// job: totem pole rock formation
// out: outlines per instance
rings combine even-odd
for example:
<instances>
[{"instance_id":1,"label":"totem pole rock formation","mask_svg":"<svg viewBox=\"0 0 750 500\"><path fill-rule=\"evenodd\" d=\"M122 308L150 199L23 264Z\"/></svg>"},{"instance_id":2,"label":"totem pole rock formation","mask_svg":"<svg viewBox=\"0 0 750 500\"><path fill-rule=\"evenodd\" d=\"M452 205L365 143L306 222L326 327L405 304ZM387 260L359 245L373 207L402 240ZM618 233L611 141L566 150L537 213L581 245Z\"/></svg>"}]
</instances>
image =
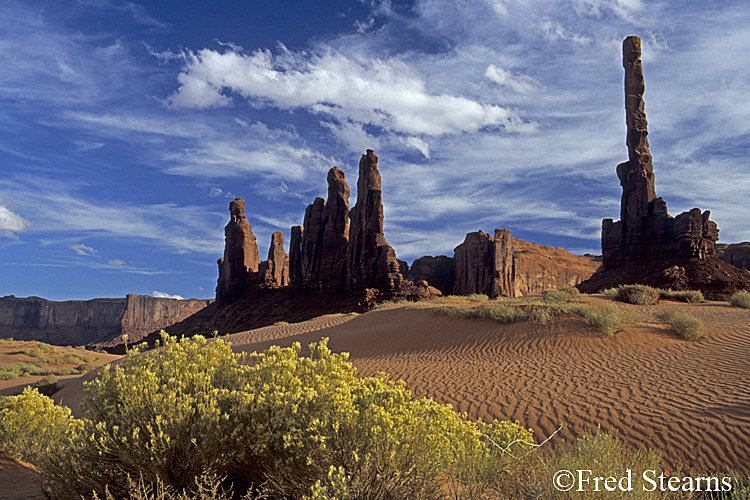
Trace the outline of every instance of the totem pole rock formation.
<instances>
[{"instance_id":1,"label":"totem pole rock formation","mask_svg":"<svg viewBox=\"0 0 750 500\"><path fill-rule=\"evenodd\" d=\"M217 285L217 300L230 300L240 297L246 293L248 283L257 282L257 277L260 261L256 239L252 232L252 229L245 216L245 202L241 198L237 198L230 203L230 220L225 228L225 246L224 257L217 261L219 268L219 277Z\"/></svg>"},{"instance_id":2,"label":"totem pole rock formation","mask_svg":"<svg viewBox=\"0 0 750 500\"><path fill-rule=\"evenodd\" d=\"M668 254L699 258L710 257L716 255L717 225L710 219L710 212L693 209L674 218L668 214L666 202L655 195L653 166L647 138L648 133L643 96L645 88L641 58L641 39L632 35L623 41L623 65L625 69L625 100L627 133L628 161L617 166L617 172L623 191L621 202L620 222L609 219L603 220L602 239L603 265L605 269L617 268L629 261L662 254Z\"/></svg>"},{"instance_id":3,"label":"totem pole rock formation","mask_svg":"<svg viewBox=\"0 0 750 500\"><path fill-rule=\"evenodd\" d=\"M673 217L669 215L666 202L661 198L655 196L652 160L648 147L648 134L643 95L645 88L641 60L641 40L632 35L623 41L623 65L625 69L625 98L627 133L628 161L617 166L617 174L623 189L620 220L604 219L602 226L602 266L593 276L578 286L581 291L591 293L622 284L637 283L666 288L701 290L706 298L724 299L734 291L750 288L750 274L717 258L718 227L710 218L710 212L696 208Z\"/></svg>"},{"instance_id":4,"label":"totem pole rock formation","mask_svg":"<svg viewBox=\"0 0 750 500\"><path fill-rule=\"evenodd\" d=\"M353 291L375 288L385 293L399 289L403 279L394 249L386 242L383 230L383 208L381 188L381 178L378 168L378 158L372 150L368 149L361 159L359 165L359 175L357 183L357 202L350 212L350 222L347 273L348 287Z\"/></svg>"},{"instance_id":5,"label":"totem pole rock formation","mask_svg":"<svg viewBox=\"0 0 750 500\"><path fill-rule=\"evenodd\" d=\"M266 288L278 288L287 286L289 283L289 259L284 250L284 237L282 231L277 231L272 234L271 244L269 248L268 256L268 260L260 263L259 268L259 285Z\"/></svg>"},{"instance_id":6,"label":"totem pole rock formation","mask_svg":"<svg viewBox=\"0 0 750 500\"><path fill-rule=\"evenodd\" d=\"M306 209L304 227L296 226L292 227L292 238L290 242L290 263L291 283L298 287L321 291L337 289L343 290L346 283L346 262L348 250L349 189L344 172L334 166L328 173L328 201L318 198Z\"/></svg>"}]
</instances>

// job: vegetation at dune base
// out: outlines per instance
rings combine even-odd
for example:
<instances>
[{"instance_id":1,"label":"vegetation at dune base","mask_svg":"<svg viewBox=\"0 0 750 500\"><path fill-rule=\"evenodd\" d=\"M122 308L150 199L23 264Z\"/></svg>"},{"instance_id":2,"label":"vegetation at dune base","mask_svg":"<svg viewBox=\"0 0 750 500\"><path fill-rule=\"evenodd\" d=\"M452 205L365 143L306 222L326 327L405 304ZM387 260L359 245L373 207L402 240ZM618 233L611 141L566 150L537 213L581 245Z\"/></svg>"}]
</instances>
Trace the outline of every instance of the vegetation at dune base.
<instances>
[{"instance_id":1,"label":"vegetation at dune base","mask_svg":"<svg viewBox=\"0 0 750 500\"><path fill-rule=\"evenodd\" d=\"M605 304L598 306L581 303L577 300L580 294L576 288L571 286L567 286L545 292L541 301L521 298L511 299L501 297L478 306L470 303L457 303L438 305L431 309L437 314L472 319L489 319L505 324L514 323L520 321L532 321L544 324L551 322L557 317L569 314L574 314L583 318L585 324L598 329L605 335L610 336L620 330L624 324L632 319L628 313L622 311L613 304Z\"/></svg>"},{"instance_id":2,"label":"vegetation at dune base","mask_svg":"<svg viewBox=\"0 0 750 500\"><path fill-rule=\"evenodd\" d=\"M403 383L390 380L386 375L359 379L346 354L331 353L324 340L310 346L311 355L305 358L299 345L289 348L273 347L263 353L240 357L222 339L208 343L202 336L178 341L165 335L161 348L151 351L130 350L119 367L105 368L100 377L85 387L88 408L85 419L75 419L36 390L28 389L21 395L0 399L0 451L32 462L41 469L47 488L58 498L132 498L150 498L160 491L201 495L218 485L253 498L261 494L268 498L435 499L448 490L456 496L493 489L513 455L524 454L533 441L531 432L511 422L475 423L462 414L428 399L413 399Z\"/></svg>"},{"instance_id":3,"label":"vegetation at dune base","mask_svg":"<svg viewBox=\"0 0 750 500\"><path fill-rule=\"evenodd\" d=\"M95 356L77 349L53 346L42 342L32 342L32 347L19 348L29 343L24 341L17 341L5 339L0 339L0 345L5 349L10 349L12 354L22 354L31 359L25 361L0 365L0 380L9 380L29 375L55 375L59 376L86 373L94 368L92 364L96 360Z\"/></svg>"},{"instance_id":4,"label":"vegetation at dune base","mask_svg":"<svg viewBox=\"0 0 750 500\"><path fill-rule=\"evenodd\" d=\"M750 291L743 290L737 292L732 295L729 302L733 306L748 309L750 309Z\"/></svg>"},{"instance_id":5,"label":"vegetation at dune base","mask_svg":"<svg viewBox=\"0 0 750 500\"><path fill-rule=\"evenodd\" d=\"M402 383L389 380L386 375L359 379L346 355L331 353L324 340L310 346L310 357L301 356L301 347L275 348L245 357L234 354L222 339L209 343L201 337L178 340L164 335L162 348L144 353L139 349L130 350L120 366L104 370L101 377L87 386L87 418L77 419L33 388L20 395L0 398L0 453L29 461L39 467L52 498L118 500L227 500L235 498L342 500L415 499L529 499L602 498L602 492L557 491L552 480L557 470L591 469L594 476L618 475L629 468L637 478L646 470L663 471L658 453L627 448L614 434L600 431L584 435L572 443L531 447L532 434L515 423L496 421L491 424L469 421L465 415L428 399L413 399ZM635 490L621 498L701 498L681 493L645 493Z\"/></svg>"},{"instance_id":6,"label":"vegetation at dune base","mask_svg":"<svg viewBox=\"0 0 750 500\"><path fill-rule=\"evenodd\" d=\"M669 299L681 301L689 303L699 303L704 301L704 297L701 291L695 290L680 291L659 289L644 285L636 284L634 285L621 285L617 287L603 290L602 293L619 301L637 305L649 305L657 303L661 299Z\"/></svg>"},{"instance_id":7,"label":"vegetation at dune base","mask_svg":"<svg viewBox=\"0 0 750 500\"><path fill-rule=\"evenodd\" d=\"M699 340L704 336L705 330L705 326L701 320L682 310L668 310L657 314L657 319L670 327L675 332L679 335L688 340Z\"/></svg>"}]
</instances>

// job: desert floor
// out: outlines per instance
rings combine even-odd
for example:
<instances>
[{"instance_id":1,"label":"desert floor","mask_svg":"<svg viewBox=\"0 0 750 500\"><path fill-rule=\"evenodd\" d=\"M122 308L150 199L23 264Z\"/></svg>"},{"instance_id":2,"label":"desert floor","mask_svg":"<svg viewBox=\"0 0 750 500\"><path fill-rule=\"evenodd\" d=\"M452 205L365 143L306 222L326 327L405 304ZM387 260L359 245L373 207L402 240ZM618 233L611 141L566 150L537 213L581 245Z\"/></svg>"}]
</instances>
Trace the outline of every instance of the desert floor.
<instances>
[{"instance_id":1,"label":"desert floor","mask_svg":"<svg viewBox=\"0 0 750 500\"><path fill-rule=\"evenodd\" d=\"M386 371L395 379L403 379L416 397L426 396L451 405L475 419L515 420L532 429L540 442L562 425L564 429L552 439L571 442L583 432L596 429L616 430L624 441L634 447L645 446L659 450L669 468L681 464L683 470L750 471L750 320L750 312L721 302L690 304L665 301L652 306L616 305L633 312L634 321L610 338L585 325L579 317L561 317L547 325L527 321L506 325L490 320L474 320L435 315L427 304L389 306L360 315L331 315L302 323L278 325L222 337L238 352L262 350L273 344L287 346L299 341L303 346L327 336L333 352L347 352L362 377ZM706 337L696 342L685 341L656 320L654 314L669 308L684 308L706 324ZM63 388L53 397L80 413L83 381L94 377L93 373L62 381ZM596 304L610 300L602 296L588 296L583 300Z\"/></svg>"}]
</instances>

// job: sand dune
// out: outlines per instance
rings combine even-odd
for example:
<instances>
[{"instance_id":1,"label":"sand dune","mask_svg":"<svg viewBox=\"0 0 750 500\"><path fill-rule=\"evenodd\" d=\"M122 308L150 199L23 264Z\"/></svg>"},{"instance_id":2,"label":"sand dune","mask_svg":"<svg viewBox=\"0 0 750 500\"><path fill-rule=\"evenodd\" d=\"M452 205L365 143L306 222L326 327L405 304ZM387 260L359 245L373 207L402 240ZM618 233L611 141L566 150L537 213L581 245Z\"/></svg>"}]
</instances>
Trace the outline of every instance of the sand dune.
<instances>
[{"instance_id":1,"label":"sand dune","mask_svg":"<svg viewBox=\"0 0 750 500\"><path fill-rule=\"evenodd\" d=\"M533 429L539 441L564 424L559 436L568 441L600 424L603 429L617 429L622 440L634 446L644 445L662 451L666 464L721 471L732 468L750 471L750 392L747 385L750 378L750 312L716 302L689 305L669 302L651 306L617 305L635 312L639 321L608 339L576 317L564 317L548 325L526 322L504 325L494 322L438 316L423 307L406 306L374 311L361 315L330 316L302 323L274 326L227 336L235 351L259 351L273 345L307 344L329 336L329 347L337 352L348 351L360 375L368 376L384 370L397 379L403 379L416 396L428 396L468 413L471 418L516 420ZM667 330L653 318L656 312L669 308L686 308L706 323L706 339L689 343ZM90 375L65 382L66 386L54 396L79 413L83 380L94 377Z\"/></svg>"},{"instance_id":2,"label":"sand dune","mask_svg":"<svg viewBox=\"0 0 750 500\"><path fill-rule=\"evenodd\" d=\"M403 379L416 396L428 396L468 413L471 418L516 420L533 429L538 438L548 436L563 423L562 437L570 442L579 434L600 425L604 429L617 429L620 437L633 446L645 445L662 451L666 464L718 470L750 468L750 394L747 389L750 378L750 312L716 302L693 305L664 302L653 307L617 305L637 312L639 321L610 339L584 325L578 318L563 318L547 326L530 322L502 325L495 322L442 317L423 309L400 308L367 313L336 327L245 345L230 336L235 351L262 350L273 344L288 345L296 341L305 345L326 335L331 350L348 352L360 375L368 376L384 370L397 379ZM654 319L655 312L668 308L686 308L706 323L707 339L690 343L668 331Z\"/></svg>"}]
</instances>

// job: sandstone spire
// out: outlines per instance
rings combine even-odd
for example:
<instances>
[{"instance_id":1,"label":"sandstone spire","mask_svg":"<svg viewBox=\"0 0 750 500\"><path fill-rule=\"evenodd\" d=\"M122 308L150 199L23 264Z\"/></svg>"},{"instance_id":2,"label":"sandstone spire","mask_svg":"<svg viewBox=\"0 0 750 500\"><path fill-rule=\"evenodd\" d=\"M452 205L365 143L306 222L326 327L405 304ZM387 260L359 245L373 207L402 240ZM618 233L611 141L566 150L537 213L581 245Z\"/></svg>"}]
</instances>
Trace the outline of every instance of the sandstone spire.
<instances>
[{"instance_id":1,"label":"sandstone spire","mask_svg":"<svg viewBox=\"0 0 750 500\"><path fill-rule=\"evenodd\" d=\"M249 283L257 280L257 274L260 261L256 239L252 232L252 229L245 216L245 203L243 199L237 198L230 203L230 220L225 228L225 246L224 257L218 261L219 267L219 277L217 285L217 300L241 297L245 292Z\"/></svg>"},{"instance_id":2,"label":"sandstone spire","mask_svg":"<svg viewBox=\"0 0 750 500\"><path fill-rule=\"evenodd\" d=\"M347 276L349 287L353 290L363 290L367 288L376 288L383 292L392 291L398 288L403 280L395 252L385 239L383 228L384 217L381 190L381 178L378 169L378 158L372 150L368 149L366 154L362 155L359 165L359 174L357 184L357 202L350 212L349 246L348 253Z\"/></svg>"},{"instance_id":3,"label":"sandstone spire","mask_svg":"<svg viewBox=\"0 0 750 500\"><path fill-rule=\"evenodd\" d=\"M642 224L649 211L649 204L655 199L654 174L651 155L649 149L647 124L643 95L645 91L645 84L641 59L641 39L635 36L630 36L623 41L623 64L625 71L625 101L627 132L626 141L629 160L617 166L617 173L623 188L621 204L621 220L626 244L641 244L640 237L643 232Z\"/></svg>"},{"instance_id":4,"label":"sandstone spire","mask_svg":"<svg viewBox=\"0 0 750 500\"><path fill-rule=\"evenodd\" d=\"M623 65L625 69L625 99L627 134L626 139L629 160L617 166L617 172L623 191L621 202L621 220L616 222L611 219L604 219L602 229L603 268L610 269L620 267L630 261L662 255L702 258L714 256L716 252L715 243L718 239L718 229L715 223L709 219L711 212L694 209L679 215L675 218L669 215L666 202L655 195L653 166L647 138L648 133L643 96L645 87L641 57L641 39L631 35L623 41Z\"/></svg>"}]
</instances>

